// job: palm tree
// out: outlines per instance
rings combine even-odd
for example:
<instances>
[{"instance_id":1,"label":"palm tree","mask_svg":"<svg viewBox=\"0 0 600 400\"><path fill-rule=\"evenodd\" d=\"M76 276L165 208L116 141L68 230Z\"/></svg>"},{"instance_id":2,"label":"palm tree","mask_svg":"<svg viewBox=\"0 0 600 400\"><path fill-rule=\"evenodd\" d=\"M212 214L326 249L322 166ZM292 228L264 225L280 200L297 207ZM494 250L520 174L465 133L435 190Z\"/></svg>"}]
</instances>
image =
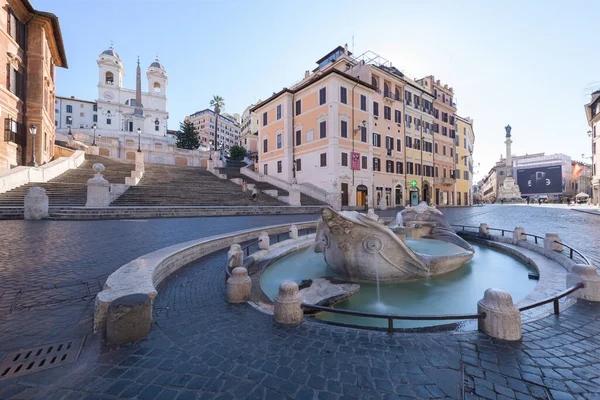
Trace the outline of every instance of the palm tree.
<instances>
[{"instance_id":1,"label":"palm tree","mask_svg":"<svg viewBox=\"0 0 600 400\"><path fill-rule=\"evenodd\" d=\"M215 137L214 141L215 145L215 150L219 149L218 148L218 137L217 139L218 131L218 118L221 111L225 106L224 100L221 96L215 95L214 95L212 100L210 102L210 107L214 107L215 119Z\"/></svg>"}]
</instances>

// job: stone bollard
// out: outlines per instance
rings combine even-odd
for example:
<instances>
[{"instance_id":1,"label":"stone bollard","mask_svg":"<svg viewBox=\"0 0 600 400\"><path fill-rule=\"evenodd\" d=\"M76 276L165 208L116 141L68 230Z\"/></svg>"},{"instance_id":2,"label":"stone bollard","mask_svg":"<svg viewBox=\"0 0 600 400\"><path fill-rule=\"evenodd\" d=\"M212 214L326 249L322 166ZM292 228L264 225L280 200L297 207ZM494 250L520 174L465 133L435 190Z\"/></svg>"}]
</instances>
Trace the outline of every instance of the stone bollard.
<instances>
[{"instance_id":1,"label":"stone bollard","mask_svg":"<svg viewBox=\"0 0 600 400\"><path fill-rule=\"evenodd\" d=\"M228 267L232 269L235 268L244 266L243 265L243 252L240 245L238 244L232 244L227 254L227 259L230 260Z\"/></svg>"},{"instance_id":2,"label":"stone bollard","mask_svg":"<svg viewBox=\"0 0 600 400\"><path fill-rule=\"evenodd\" d=\"M379 217L375 212L373 208L369 208L366 216L375 221L378 221L379 219Z\"/></svg>"},{"instance_id":3,"label":"stone bollard","mask_svg":"<svg viewBox=\"0 0 600 400\"><path fill-rule=\"evenodd\" d=\"M270 246L270 238L267 232L265 231L264 231L260 233L259 237L259 241L258 245L259 249L268 251Z\"/></svg>"},{"instance_id":4,"label":"stone bollard","mask_svg":"<svg viewBox=\"0 0 600 400\"><path fill-rule=\"evenodd\" d=\"M252 281L248 274L247 268L241 267L237 267L233 269L231 277L227 281L226 290L227 302L232 304L245 302L249 300L252 286Z\"/></svg>"},{"instance_id":5,"label":"stone bollard","mask_svg":"<svg viewBox=\"0 0 600 400\"><path fill-rule=\"evenodd\" d=\"M109 305L108 309L106 325L106 339L109 344L113 345L134 342L144 337L149 333L152 321L152 300L148 294L137 293L125 296L115 300Z\"/></svg>"},{"instance_id":6,"label":"stone bollard","mask_svg":"<svg viewBox=\"0 0 600 400\"><path fill-rule=\"evenodd\" d=\"M274 317L275 321L281 324L286 324L293 325L300 324L303 320L302 299L299 294L299 288L297 283L293 281L284 281L280 284L279 291L274 300Z\"/></svg>"},{"instance_id":7,"label":"stone bollard","mask_svg":"<svg viewBox=\"0 0 600 400\"><path fill-rule=\"evenodd\" d=\"M485 291L483 299L479 300L477 306L478 313L486 313L486 318L478 320L478 330L494 338L513 341L520 340L522 336L521 331L521 315L519 310L513 303L511 295L507 292L497 289L490 288Z\"/></svg>"},{"instance_id":8,"label":"stone bollard","mask_svg":"<svg viewBox=\"0 0 600 400\"><path fill-rule=\"evenodd\" d=\"M24 220L39 220L48 217L49 213L49 201L48 197L44 188L38 186L29 188L28 194L24 198Z\"/></svg>"},{"instance_id":9,"label":"stone bollard","mask_svg":"<svg viewBox=\"0 0 600 400\"><path fill-rule=\"evenodd\" d=\"M289 231L289 235L290 239L297 240L299 239L298 229L296 225L292 224L290 227Z\"/></svg>"},{"instance_id":10,"label":"stone bollard","mask_svg":"<svg viewBox=\"0 0 600 400\"><path fill-rule=\"evenodd\" d=\"M484 223L481 223L479 227L479 235L486 236L490 235L489 234L489 228L488 224Z\"/></svg>"},{"instance_id":11,"label":"stone bollard","mask_svg":"<svg viewBox=\"0 0 600 400\"><path fill-rule=\"evenodd\" d=\"M290 190L287 192L289 193L288 198L288 204L292 206L301 206L301 193L299 189L297 184L292 184Z\"/></svg>"},{"instance_id":12,"label":"stone bollard","mask_svg":"<svg viewBox=\"0 0 600 400\"><path fill-rule=\"evenodd\" d=\"M87 198L86 207L107 207L110 203L109 182L101 175L105 169L104 165L100 163L93 164L94 171L96 171L96 175L87 181Z\"/></svg>"},{"instance_id":13,"label":"stone bollard","mask_svg":"<svg viewBox=\"0 0 600 400\"><path fill-rule=\"evenodd\" d=\"M567 287L571 287L581 282L585 285L583 288L578 290L570 295L574 298L582 299L595 302L600 302L600 276L598 275L598 271L594 265L576 264L567 275L566 281Z\"/></svg>"},{"instance_id":14,"label":"stone bollard","mask_svg":"<svg viewBox=\"0 0 600 400\"><path fill-rule=\"evenodd\" d=\"M558 235L553 233L548 233L545 235L544 242L544 248L549 251L551 251L562 252L563 248L562 244L556 242L560 242L560 239Z\"/></svg>"},{"instance_id":15,"label":"stone bollard","mask_svg":"<svg viewBox=\"0 0 600 400\"><path fill-rule=\"evenodd\" d=\"M513 244L517 245L518 241L527 240L527 237L526 237L524 228L520 227L516 227L513 232Z\"/></svg>"},{"instance_id":16,"label":"stone bollard","mask_svg":"<svg viewBox=\"0 0 600 400\"><path fill-rule=\"evenodd\" d=\"M142 172L146 171L145 170L144 159L144 153L142 152L136 152L135 155L135 171Z\"/></svg>"}]
</instances>

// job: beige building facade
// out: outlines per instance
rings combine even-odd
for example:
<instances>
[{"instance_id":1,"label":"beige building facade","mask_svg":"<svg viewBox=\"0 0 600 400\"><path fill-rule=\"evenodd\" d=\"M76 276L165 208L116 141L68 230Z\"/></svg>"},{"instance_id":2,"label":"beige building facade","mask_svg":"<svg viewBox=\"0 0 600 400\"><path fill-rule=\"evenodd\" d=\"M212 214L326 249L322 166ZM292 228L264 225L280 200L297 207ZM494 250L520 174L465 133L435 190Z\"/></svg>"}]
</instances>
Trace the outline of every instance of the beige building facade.
<instances>
[{"instance_id":1,"label":"beige building facade","mask_svg":"<svg viewBox=\"0 0 600 400\"><path fill-rule=\"evenodd\" d=\"M467 206L472 205L473 197L473 156L472 158L475 138L473 126L474 122L470 117L464 118L457 115L456 118L455 140L456 164L455 176L456 182L456 205L462 206Z\"/></svg>"},{"instance_id":2,"label":"beige building facade","mask_svg":"<svg viewBox=\"0 0 600 400\"><path fill-rule=\"evenodd\" d=\"M197 132L200 139L200 144L208 148L212 140L214 148L215 132L215 112L209 109L205 109L192 114L188 117ZM219 147L228 150L239 142L240 130L239 124L235 120L219 114L217 137L217 142Z\"/></svg>"},{"instance_id":3,"label":"beige building facade","mask_svg":"<svg viewBox=\"0 0 600 400\"><path fill-rule=\"evenodd\" d=\"M239 144L245 148L249 153L253 154L257 153L258 149L258 134L259 122L258 115L250 110L256 105L254 103L246 108L243 112L241 117L240 136ZM259 99L258 103L262 102Z\"/></svg>"},{"instance_id":4,"label":"beige building facade","mask_svg":"<svg viewBox=\"0 0 600 400\"><path fill-rule=\"evenodd\" d=\"M585 107L587 120L590 127L589 135L591 136L591 143L592 179L591 183L592 185L592 200L593 204L600 205L600 159L596 148L600 146L600 89L591 94L591 101Z\"/></svg>"},{"instance_id":5,"label":"beige building facade","mask_svg":"<svg viewBox=\"0 0 600 400\"><path fill-rule=\"evenodd\" d=\"M34 151L36 165L44 164L54 159L54 146L55 132L54 121L55 67L68 67L58 19L55 15L37 10L26 0L2 0L2 11L0 18L0 62L7 67L0 69L0 116L4 125L4 132L0 136L0 173L20 165L32 164ZM32 126L35 126L35 136L32 135Z\"/></svg>"}]
</instances>

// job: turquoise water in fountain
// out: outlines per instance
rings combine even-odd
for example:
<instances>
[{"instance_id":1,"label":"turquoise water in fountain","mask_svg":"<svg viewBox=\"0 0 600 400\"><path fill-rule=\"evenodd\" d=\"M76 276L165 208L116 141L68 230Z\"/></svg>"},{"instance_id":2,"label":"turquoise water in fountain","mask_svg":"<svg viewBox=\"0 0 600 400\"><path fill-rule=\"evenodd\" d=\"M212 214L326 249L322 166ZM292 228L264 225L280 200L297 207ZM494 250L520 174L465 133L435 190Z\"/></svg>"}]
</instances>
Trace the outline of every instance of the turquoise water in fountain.
<instances>
[{"instance_id":1,"label":"turquoise water in fountain","mask_svg":"<svg viewBox=\"0 0 600 400\"><path fill-rule=\"evenodd\" d=\"M536 285L537 281L528 279L528 275L533 269L515 258L487 247L472 244L475 250L474 258L451 273L433 278L393 283L380 283L379 302L376 283L361 283L360 291L344 302L336 304L335 308L386 314L409 315L465 314L476 313L478 300L482 298L485 290L491 287L505 290L511 294L515 304L527 295ZM292 254L272 264L263 274L260 281L261 288L269 298L273 299L277 293L280 282L284 280L293 280L299 283L304 279L312 279L325 276L335 276L323 259L323 254L314 253L311 247L305 250ZM422 240L407 240L407 244L416 252L433 255L448 254L453 251L462 252L460 247L442 241ZM330 313L319 313L317 319L345 324L376 327L387 327L387 320L343 315ZM414 328L447 324L458 321L408 321L394 320L394 328Z\"/></svg>"}]
</instances>

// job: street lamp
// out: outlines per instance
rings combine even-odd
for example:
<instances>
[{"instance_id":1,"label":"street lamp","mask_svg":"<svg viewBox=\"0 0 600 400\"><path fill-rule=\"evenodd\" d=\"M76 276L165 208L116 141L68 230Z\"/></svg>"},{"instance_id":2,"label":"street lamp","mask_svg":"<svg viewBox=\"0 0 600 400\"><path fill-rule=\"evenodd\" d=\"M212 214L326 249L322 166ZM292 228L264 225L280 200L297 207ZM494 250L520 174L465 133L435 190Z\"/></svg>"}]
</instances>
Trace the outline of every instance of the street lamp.
<instances>
[{"instance_id":1,"label":"street lamp","mask_svg":"<svg viewBox=\"0 0 600 400\"><path fill-rule=\"evenodd\" d=\"M209 160L212 160L212 151L213 141L211 138L209 141Z\"/></svg>"},{"instance_id":2,"label":"street lamp","mask_svg":"<svg viewBox=\"0 0 600 400\"><path fill-rule=\"evenodd\" d=\"M35 124L31 124L30 127L30 132L32 139L32 157L31 166L36 167L38 166L36 162L35 155L35 137L37 132L37 128Z\"/></svg>"},{"instance_id":3,"label":"street lamp","mask_svg":"<svg viewBox=\"0 0 600 400\"><path fill-rule=\"evenodd\" d=\"M139 128L137 129L138 137L138 150L136 151L141 152L141 132L142 132L141 128Z\"/></svg>"},{"instance_id":4,"label":"street lamp","mask_svg":"<svg viewBox=\"0 0 600 400\"><path fill-rule=\"evenodd\" d=\"M68 135L72 136L71 125L68 125Z\"/></svg>"},{"instance_id":5,"label":"street lamp","mask_svg":"<svg viewBox=\"0 0 600 400\"><path fill-rule=\"evenodd\" d=\"M95 122L92 126L93 132L93 141L92 146L96 146L96 133L97 125Z\"/></svg>"}]
</instances>

